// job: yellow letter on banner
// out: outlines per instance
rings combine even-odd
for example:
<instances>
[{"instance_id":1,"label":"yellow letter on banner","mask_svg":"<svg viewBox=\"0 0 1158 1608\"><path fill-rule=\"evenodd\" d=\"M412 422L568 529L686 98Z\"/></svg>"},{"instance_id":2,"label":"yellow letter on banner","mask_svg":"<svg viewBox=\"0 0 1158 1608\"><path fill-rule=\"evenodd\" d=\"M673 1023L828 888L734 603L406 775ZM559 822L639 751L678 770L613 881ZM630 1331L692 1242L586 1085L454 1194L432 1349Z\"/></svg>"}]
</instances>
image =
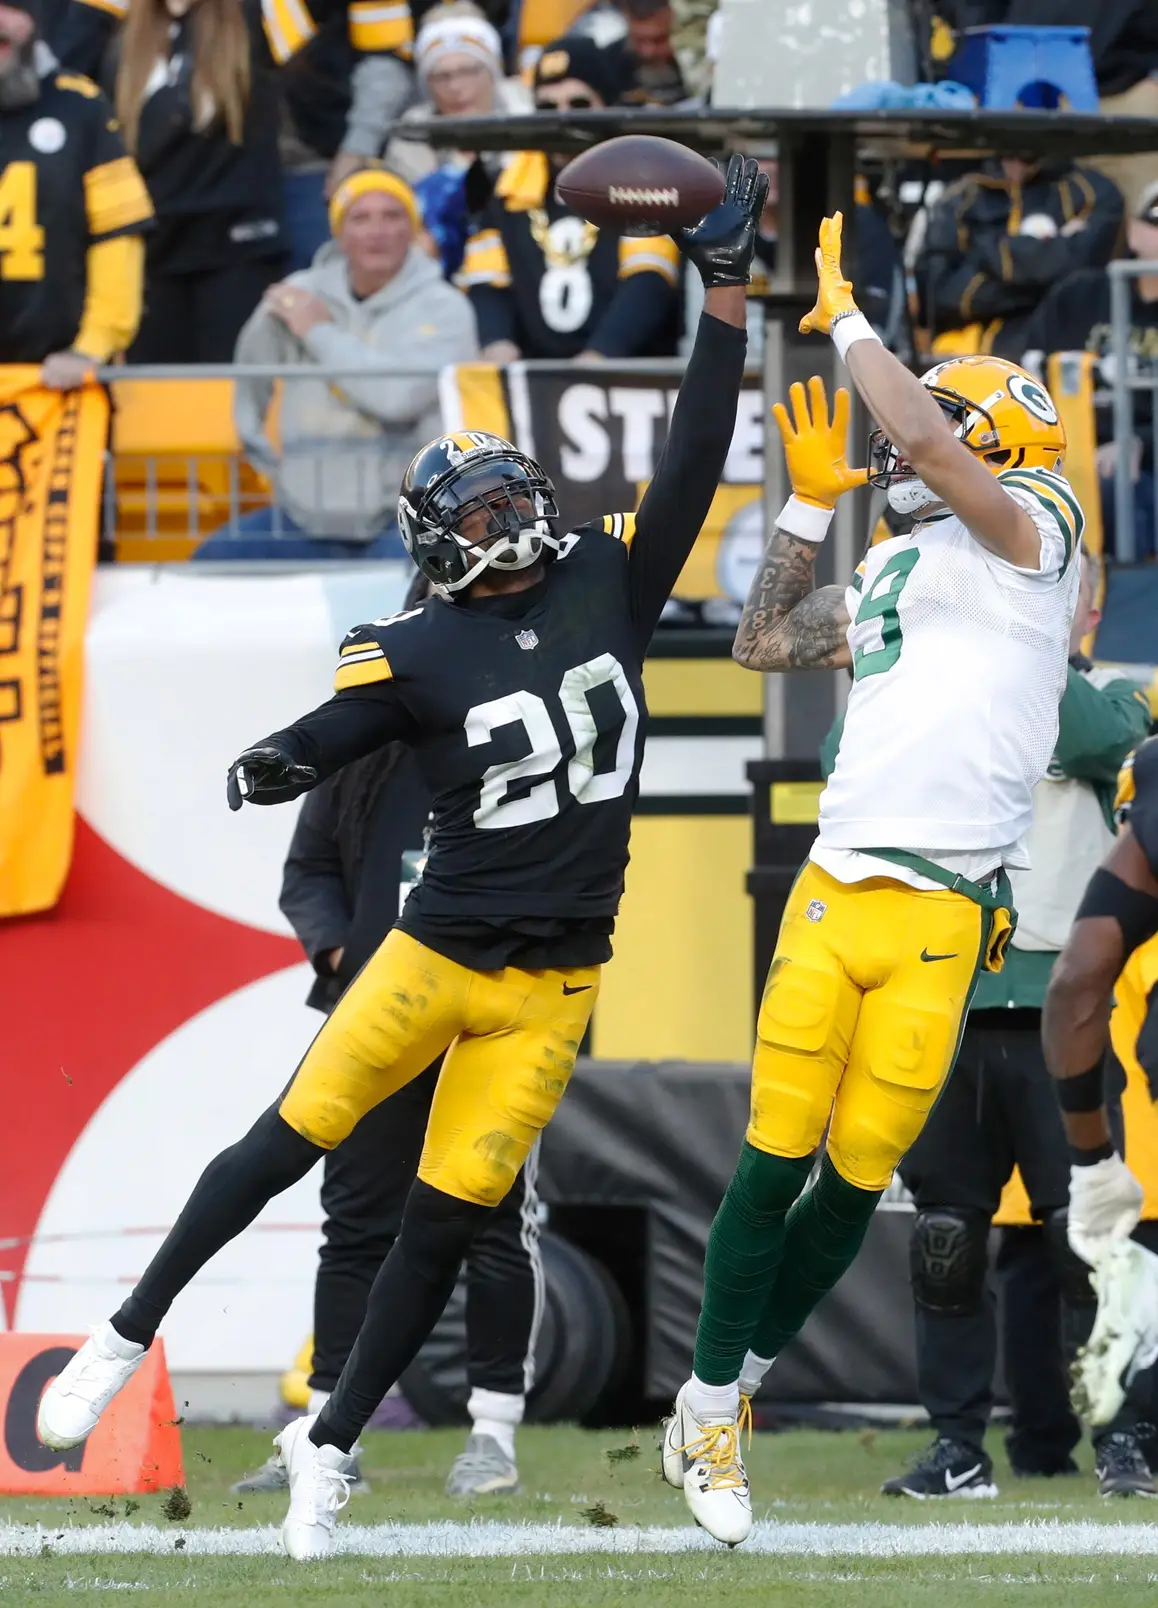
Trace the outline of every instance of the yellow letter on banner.
<instances>
[{"instance_id":1,"label":"yellow letter on banner","mask_svg":"<svg viewBox=\"0 0 1158 1608\"><path fill-rule=\"evenodd\" d=\"M102 466L108 431L108 401L97 386L63 394L41 389L36 367L0 368L0 916L27 914L52 907L59 898L69 866L73 837L73 804L83 667L83 649L91 575L96 553Z\"/></svg>"}]
</instances>

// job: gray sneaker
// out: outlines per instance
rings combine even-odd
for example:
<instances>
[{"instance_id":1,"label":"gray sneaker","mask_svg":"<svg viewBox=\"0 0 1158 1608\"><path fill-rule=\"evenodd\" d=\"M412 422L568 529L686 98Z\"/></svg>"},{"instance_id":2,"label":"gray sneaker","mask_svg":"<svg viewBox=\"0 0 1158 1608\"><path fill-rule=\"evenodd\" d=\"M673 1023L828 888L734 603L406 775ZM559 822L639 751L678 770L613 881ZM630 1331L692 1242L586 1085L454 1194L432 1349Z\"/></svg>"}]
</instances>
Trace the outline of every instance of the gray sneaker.
<instances>
[{"instance_id":1,"label":"gray sneaker","mask_svg":"<svg viewBox=\"0 0 1158 1608\"><path fill-rule=\"evenodd\" d=\"M288 1492L289 1488L288 1472L280 1460L280 1456L276 1451L253 1475L247 1476L230 1488L235 1495ZM355 1476L350 1486L351 1494L363 1494L371 1488L361 1472L360 1453L355 1453Z\"/></svg>"},{"instance_id":2,"label":"gray sneaker","mask_svg":"<svg viewBox=\"0 0 1158 1608\"><path fill-rule=\"evenodd\" d=\"M446 1493L451 1496L477 1496L516 1493L520 1488L516 1464L504 1451L496 1439L486 1434L472 1433L468 1438L465 1450L456 1458L446 1484Z\"/></svg>"}]
</instances>

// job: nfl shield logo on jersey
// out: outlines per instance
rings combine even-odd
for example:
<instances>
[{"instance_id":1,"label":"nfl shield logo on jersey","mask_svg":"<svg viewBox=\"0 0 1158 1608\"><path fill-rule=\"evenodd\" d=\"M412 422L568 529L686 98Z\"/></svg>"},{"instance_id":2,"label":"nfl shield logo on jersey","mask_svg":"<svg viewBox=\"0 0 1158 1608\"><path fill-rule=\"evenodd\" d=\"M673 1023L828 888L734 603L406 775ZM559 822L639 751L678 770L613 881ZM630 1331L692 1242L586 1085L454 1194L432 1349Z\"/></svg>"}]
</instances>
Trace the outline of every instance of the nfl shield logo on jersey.
<instances>
[{"instance_id":1,"label":"nfl shield logo on jersey","mask_svg":"<svg viewBox=\"0 0 1158 1608\"><path fill-rule=\"evenodd\" d=\"M532 650L538 646L539 640L533 629L527 629L517 633L515 639L520 648L524 650Z\"/></svg>"},{"instance_id":2,"label":"nfl shield logo on jersey","mask_svg":"<svg viewBox=\"0 0 1158 1608\"><path fill-rule=\"evenodd\" d=\"M817 923L820 921L826 912L827 906L825 902L818 900L812 900L806 908L806 917L810 922Z\"/></svg>"}]
</instances>

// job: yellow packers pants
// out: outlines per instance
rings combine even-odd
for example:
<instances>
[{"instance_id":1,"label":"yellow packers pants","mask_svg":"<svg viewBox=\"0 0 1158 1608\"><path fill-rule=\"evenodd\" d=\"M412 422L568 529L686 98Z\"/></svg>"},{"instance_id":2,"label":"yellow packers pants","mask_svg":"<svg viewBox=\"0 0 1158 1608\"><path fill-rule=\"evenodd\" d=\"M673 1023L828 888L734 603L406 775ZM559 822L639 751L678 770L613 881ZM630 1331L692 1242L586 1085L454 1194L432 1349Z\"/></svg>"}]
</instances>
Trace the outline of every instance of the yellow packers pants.
<instances>
[{"instance_id":1,"label":"yellow packers pants","mask_svg":"<svg viewBox=\"0 0 1158 1608\"><path fill-rule=\"evenodd\" d=\"M828 1124L827 1152L846 1181L865 1190L882 1190L923 1125L955 1060L964 1016L980 967L989 924L988 914L961 894L944 890L921 892L884 877L845 885L809 861L798 878L788 902L759 1013L748 1140L756 1149L786 1157L804 1157L817 1149Z\"/></svg>"},{"instance_id":2,"label":"yellow packers pants","mask_svg":"<svg viewBox=\"0 0 1158 1608\"><path fill-rule=\"evenodd\" d=\"M600 967L529 971L513 968L479 973L452 962L395 928L390 933L342 997L302 1061L279 1109L284 1120L307 1140L329 1150L342 1141L367 1111L400 1089L447 1049L431 1109L418 1177L444 1193L482 1205L496 1205L507 1194L536 1137L549 1120L565 1090L599 989Z\"/></svg>"}]
</instances>

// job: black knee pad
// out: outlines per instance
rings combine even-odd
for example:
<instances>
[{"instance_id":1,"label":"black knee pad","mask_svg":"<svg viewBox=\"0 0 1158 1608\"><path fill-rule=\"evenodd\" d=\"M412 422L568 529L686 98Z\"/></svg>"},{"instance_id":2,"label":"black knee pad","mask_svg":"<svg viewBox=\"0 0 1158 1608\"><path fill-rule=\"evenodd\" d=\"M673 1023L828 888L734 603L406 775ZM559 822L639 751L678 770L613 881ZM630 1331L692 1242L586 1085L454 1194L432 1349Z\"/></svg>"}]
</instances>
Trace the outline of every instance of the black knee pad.
<instances>
[{"instance_id":1,"label":"black knee pad","mask_svg":"<svg viewBox=\"0 0 1158 1608\"><path fill-rule=\"evenodd\" d=\"M1042 1219L1042 1229L1048 1254L1057 1274L1063 1300L1067 1306L1078 1308L1096 1306L1096 1295L1090 1279L1090 1268L1072 1249L1068 1240L1068 1214L1066 1208L1057 1208L1045 1213Z\"/></svg>"},{"instance_id":2,"label":"black knee pad","mask_svg":"<svg viewBox=\"0 0 1158 1608\"><path fill-rule=\"evenodd\" d=\"M910 1243L910 1270L912 1290L916 1304L926 1310L944 1316L964 1316L976 1311L981 1304L987 1275L989 1220L987 1213L971 1209L946 1207L919 1210L917 1214Z\"/></svg>"},{"instance_id":3,"label":"black knee pad","mask_svg":"<svg viewBox=\"0 0 1158 1608\"><path fill-rule=\"evenodd\" d=\"M432 1277L452 1263L457 1271L475 1235L494 1208L462 1200L434 1188L421 1180L416 1180L409 1192L403 1214L401 1230L397 1244L406 1254L409 1265L423 1277L428 1270Z\"/></svg>"}]
</instances>

